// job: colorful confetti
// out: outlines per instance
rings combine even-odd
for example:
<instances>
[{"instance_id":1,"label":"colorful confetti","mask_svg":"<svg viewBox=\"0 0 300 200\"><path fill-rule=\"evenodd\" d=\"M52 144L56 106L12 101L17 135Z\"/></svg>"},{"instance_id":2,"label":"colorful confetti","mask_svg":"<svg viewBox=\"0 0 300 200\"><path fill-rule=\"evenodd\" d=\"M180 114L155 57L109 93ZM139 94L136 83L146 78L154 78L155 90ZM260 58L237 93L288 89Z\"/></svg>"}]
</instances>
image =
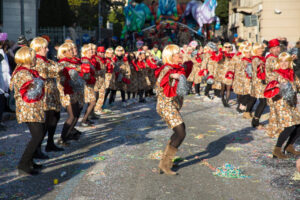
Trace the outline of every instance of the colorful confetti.
<instances>
[{"instance_id":1,"label":"colorful confetti","mask_svg":"<svg viewBox=\"0 0 300 200\"><path fill-rule=\"evenodd\" d=\"M241 170L237 167L235 167L235 166L228 163L225 163L222 167L218 167L214 173L213 174L217 176L228 178L249 178L249 176L244 175Z\"/></svg>"},{"instance_id":2,"label":"colorful confetti","mask_svg":"<svg viewBox=\"0 0 300 200\"><path fill-rule=\"evenodd\" d=\"M159 160L160 160L163 154L163 151L161 150L157 150L159 151L155 151L155 152L150 154L149 157L150 159Z\"/></svg>"}]
</instances>

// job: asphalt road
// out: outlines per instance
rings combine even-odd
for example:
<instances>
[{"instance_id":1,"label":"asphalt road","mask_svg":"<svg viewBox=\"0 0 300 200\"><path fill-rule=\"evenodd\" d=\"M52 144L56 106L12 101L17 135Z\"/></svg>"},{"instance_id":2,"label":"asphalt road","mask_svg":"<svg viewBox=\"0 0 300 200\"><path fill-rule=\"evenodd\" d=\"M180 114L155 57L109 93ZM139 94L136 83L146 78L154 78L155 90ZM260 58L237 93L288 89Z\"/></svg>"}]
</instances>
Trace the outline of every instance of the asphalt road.
<instances>
[{"instance_id":1,"label":"asphalt road","mask_svg":"<svg viewBox=\"0 0 300 200\"><path fill-rule=\"evenodd\" d=\"M40 175L32 177L17 176L16 165L29 138L29 133L24 125L19 125L14 121L6 122L10 129L6 132L0 132L0 199L19 199L88 200L92 199L99 200L199 200L213 200L217 199L232 200L239 200L300 199L300 175L296 173L294 156L284 161L272 159L271 155L276 139L272 139L265 135L264 131L253 130L250 126L250 121L243 119L241 115L236 113L234 108L222 108L221 101L207 102L192 95L186 98L182 111L183 116L187 129L187 136L177 154L180 161L175 169L180 175L176 176L158 175L157 168L161 152L164 148L172 132L156 113L154 99L145 104L133 104L123 109L118 103L112 108L113 112L102 116L97 125L91 128L81 128L84 133L79 141L72 141L71 146L61 153L49 153L51 159L39 162L46 166ZM63 112L57 132L61 131L63 121L67 115ZM296 148L300 149L299 140ZM267 119L267 113L262 118Z\"/></svg>"}]
</instances>

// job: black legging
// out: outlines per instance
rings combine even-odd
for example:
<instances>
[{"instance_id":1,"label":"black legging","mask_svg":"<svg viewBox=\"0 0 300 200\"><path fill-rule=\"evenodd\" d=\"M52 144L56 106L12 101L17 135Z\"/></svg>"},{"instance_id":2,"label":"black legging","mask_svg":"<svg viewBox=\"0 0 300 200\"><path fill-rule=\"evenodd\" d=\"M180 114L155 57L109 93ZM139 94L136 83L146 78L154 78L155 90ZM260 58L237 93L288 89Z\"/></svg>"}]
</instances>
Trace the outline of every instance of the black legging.
<instances>
[{"instance_id":1,"label":"black legging","mask_svg":"<svg viewBox=\"0 0 300 200\"><path fill-rule=\"evenodd\" d=\"M65 142L67 141L69 136L70 136L71 131L75 126L77 122L80 115L80 107L78 102L75 103L68 106L67 107L68 118L67 119L64 124L61 135L61 139Z\"/></svg>"},{"instance_id":2,"label":"black legging","mask_svg":"<svg viewBox=\"0 0 300 200\"><path fill-rule=\"evenodd\" d=\"M196 84L194 85L196 94L200 94L200 84Z\"/></svg>"},{"instance_id":3,"label":"black legging","mask_svg":"<svg viewBox=\"0 0 300 200\"><path fill-rule=\"evenodd\" d=\"M184 123L181 124L173 128L174 133L173 134L171 137L171 140L170 145L171 145L176 148L178 148L181 144L185 137L186 136L185 125Z\"/></svg>"},{"instance_id":4,"label":"black legging","mask_svg":"<svg viewBox=\"0 0 300 200\"><path fill-rule=\"evenodd\" d=\"M287 142L286 146L291 145L289 144L294 144L297 139L300 135L300 125L295 125L297 126L292 126L284 128L284 129L280 134L277 141L276 147L282 147L282 146L287 139L289 138L289 140Z\"/></svg>"},{"instance_id":5,"label":"black legging","mask_svg":"<svg viewBox=\"0 0 300 200\"><path fill-rule=\"evenodd\" d=\"M257 99L256 98L249 95L246 95L244 105L246 105L246 112L251 112L255 104Z\"/></svg>"},{"instance_id":6,"label":"black legging","mask_svg":"<svg viewBox=\"0 0 300 200\"><path fill-rule=\"evenodd\" d=\"M109 104L113 103L115 101L116 95L117 90L111 90L109 102ZM125 94L126 94L124 90L120 90L122 102L125 102L126 101Z\"/></svg>"},{"instance_id":7,"label":"black legging","mask_svg":"<svg viewBox=\"0 0 300 200\"><path fill-rule=\"evenodd\" d=\"M224 98L225 90L226 87L226 100L229 100L231 92L231 86L230 85L226 85L222 83L221 90L221 94L220 94L222 98Z\"/></svg>"},{"instance_id":8,"label":"black legging","mask_svg":"<svg viewBox=\"0 0 300 200\"><path fill-rule=\"evenodd\" d=\"M45 129L45 125L44 123L32 122L28 122L26 123L29 129L31 136L31 138L25 149L23 154L18 165L18 168L21 169L26 170L30 170L30 166L31 166L34 153L42 141L44 137Z\"/></svg>"},{"instance_id":9,"label":"black legging","mask_svg":"<svg viewBox=\"0 0 300 200\"><path fill-rule=\"evenodd\" d=\"M106 101L108 97L108 96L111 92L111 89L107 88L105 91L104 103L106 103Z\"/></svg>"},{"instance_id":10,"label":"black legging","mask_svg":"<svg viewBox=\"0 0 300 200\"><path fill-rule=\"evenodd\" d=\"M267 104L267 102L266 98L259 98L259 103L255 111L255 115L254 113L255 118L258 118L259 119L263 113L264 110Z\"/></svg>"},{"instance_id":11,"label":"black legging","mask_svg":"<svg viewBox=\"0 0 300 200\"><path fill-rule=\"evenodd\" d=\"M205 95L208 96L209 95L209 91L212 90L212 84L207 84L206 88L205 89Z\"/></svg>"},{"instance_id":12,"label":"black legging","mask_svg":"<svg viewBox=\"0 0 300 200\"><path fill-rule=\"evenodd\" d=\"M45 111L45 135L46 135L48 131L48 134L47 145L53 145L54 143L54 135L56 130L57 124L60 118L60 112L57 112L53 110L49 110L51 111Z\"/></svg>"}]
</instances>

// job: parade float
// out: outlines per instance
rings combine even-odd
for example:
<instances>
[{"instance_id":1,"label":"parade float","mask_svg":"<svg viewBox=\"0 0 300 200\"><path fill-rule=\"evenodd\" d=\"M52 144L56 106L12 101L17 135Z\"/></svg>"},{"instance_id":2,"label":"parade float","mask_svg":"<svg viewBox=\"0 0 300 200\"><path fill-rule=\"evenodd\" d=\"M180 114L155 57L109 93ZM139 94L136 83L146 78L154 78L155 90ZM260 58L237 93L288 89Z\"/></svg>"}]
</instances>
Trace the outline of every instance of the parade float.
<instances>
[{"instance_id":1,"label":"parade float","mask_svg":"<svg viewBox=\"0 0 300 200\"><path fill-rule=\"evenodd\" d=\"M153 38L156 43L169 43L174 41L180 34L185 35L180 32L189 32L204 38L209 38L211 29L217 30L220 29L220 20L215 14L215 10L217 6L217 0L209 0L199 1L193 0L188 2L184 2L175 0L159 0L158 3L154 1L147 3L142 0L129 0L128 5L124 7L125 24L121 34L121 39L138 40L142 38L147 34L147 38ZM158 41L158 37L161 41Z\"/></svg>"}]
</instances>

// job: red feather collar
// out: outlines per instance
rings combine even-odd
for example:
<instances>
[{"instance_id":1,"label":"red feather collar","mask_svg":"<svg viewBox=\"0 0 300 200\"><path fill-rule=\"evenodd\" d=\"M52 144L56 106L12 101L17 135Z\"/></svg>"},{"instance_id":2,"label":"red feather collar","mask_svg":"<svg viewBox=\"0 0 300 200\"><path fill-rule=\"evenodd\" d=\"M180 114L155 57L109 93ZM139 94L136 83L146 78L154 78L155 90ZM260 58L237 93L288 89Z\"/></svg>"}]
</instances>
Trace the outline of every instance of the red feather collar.
<instances>
[{"instance_id":1,"label":"red feather collar","mask_svg":"<svg viewBox=\"0 0 300 200\"><path fill-rule=\"evenodd\" d=\"M294 81L294 70L292 69L278 69L273 71L279 74L279 75L283 77L283 78L292 82Z\"/></svg>"},{"instance_id":2,"label":"red feather collar","mask_svg":"<svg viewBox=\"0 0 300 200\"><path fill-rule=\"evenodd\" d=\"M36 54L36 58L40 59L47 63L51 63L50 62L45 56L42 56L38 54Z\"/></svg>"},{"instance_id":3,"label":"red feather collar","mask_svg":"<svg viewBox=\"0 0 300 200\"><path fill-rule=\"evenodd\" d=\"M277 57L279 56L275 56L275 55L271 53L267 55L266 58L267 59L271 57L279 58Z\"/></svg>"},{"instance_id":4,"label":"red feather collar","mask_svg":"<svg viewBox=\"0 0 300 200\"><path fill-rule=\"evenodd\" d=\"M259 58L261 61L266 62L266 58L262 56L254 56L253 55L252 60L255 58Z\"/></svg>"},{"instance_id":5,"label":"red feather collar","mask_svg":"<svg viewBox=\"0 0 300 200\"><path fill-rule=\"evenodd\" d=\"M243 57L242 60L244 60L250 63L253 61L249 58Z\"/></svg>"},{"instance_id":6,"label":"red feather collar","mask_svg":"<svg viewBox=\"0 0 300 200\"><path fill-rule=\"evenodd\" d=\"M64 62L68 62L72 64L76 64L74 65L78 64L78 62L69 58L65 57L63 58L58 61L59 63Z\"/></svg>"}]
</instances>

